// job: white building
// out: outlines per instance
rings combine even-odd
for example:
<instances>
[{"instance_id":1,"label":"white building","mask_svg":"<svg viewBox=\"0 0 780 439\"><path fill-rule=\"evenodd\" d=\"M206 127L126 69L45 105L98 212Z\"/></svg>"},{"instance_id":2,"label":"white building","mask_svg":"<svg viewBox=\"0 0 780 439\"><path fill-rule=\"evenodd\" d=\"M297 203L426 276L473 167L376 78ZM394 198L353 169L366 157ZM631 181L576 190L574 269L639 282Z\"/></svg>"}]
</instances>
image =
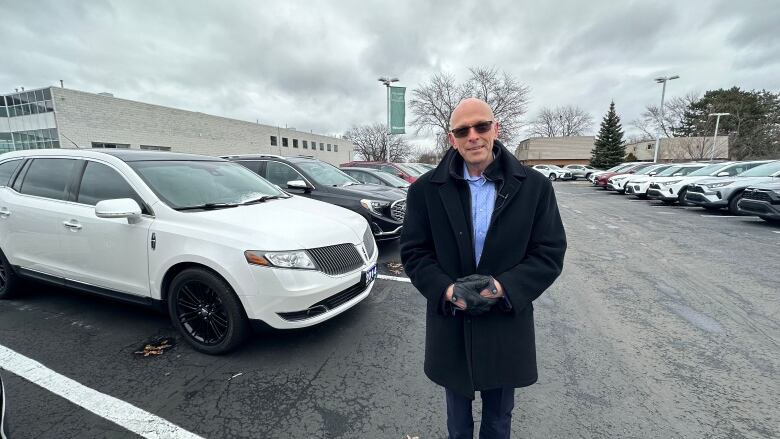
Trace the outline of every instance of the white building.
<instances>
[{"instance_id":1,"label":"white building","mask_svg":"<svg viewBox=\"0 0 780 439\"><path fill-rule=\"evenodd\" d=\"M714 157L712 152L713 137L684 137L662 138L660 140L658 155L658 162L674 162L691 160L714 159L729 159L729 139L726 135L717 137L717 147L714 152ZM654 139L626 144L626 154L633 154L640 161L654 160L655 143Z\"/></svg>"},{"instance_id":2,"label":"white building","mask_svg":"<svg viewBox=\"0 0 780 439\"><path fill-rule=\"evenodd\" d=\"M217 156L239 154L276 154L284 156L309 155L335 165L351 161L353 145L344 139L243 121L118 98L106 93L97 94L57 87L50 87L0 96L0 153L11 150L49 148L123 148L173 151Z\"/></svg>"}]
</instances>

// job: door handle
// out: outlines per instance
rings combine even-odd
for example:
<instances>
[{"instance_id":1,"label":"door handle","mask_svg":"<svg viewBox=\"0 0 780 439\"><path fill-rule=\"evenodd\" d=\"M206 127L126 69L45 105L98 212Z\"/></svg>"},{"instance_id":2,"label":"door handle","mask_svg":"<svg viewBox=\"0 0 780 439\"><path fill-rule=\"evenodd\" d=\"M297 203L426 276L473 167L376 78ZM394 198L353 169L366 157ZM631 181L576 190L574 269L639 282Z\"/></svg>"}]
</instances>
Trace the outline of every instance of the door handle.
<instances>
[{"instance_id":1,"label":"door handle","mask_svg":"<svg viewBox=\"0 0 780 439\"><path fill-rule=\"evenodd\" d=\"M74 221L63 221L63 225L67 228L73 231L77 231L81 229L82 229L82 225L81 225Z\"/></svg>"},{"instance_id":2,"label":"door handle","mask_svg":"<svg viewBox=\"0 0 780 439\"><path fill-rule=\"evenodd\" d=\"M11 215L11 211L7 208L0 208L0 218L7 218Z\"/></svg>"}]
</instances>

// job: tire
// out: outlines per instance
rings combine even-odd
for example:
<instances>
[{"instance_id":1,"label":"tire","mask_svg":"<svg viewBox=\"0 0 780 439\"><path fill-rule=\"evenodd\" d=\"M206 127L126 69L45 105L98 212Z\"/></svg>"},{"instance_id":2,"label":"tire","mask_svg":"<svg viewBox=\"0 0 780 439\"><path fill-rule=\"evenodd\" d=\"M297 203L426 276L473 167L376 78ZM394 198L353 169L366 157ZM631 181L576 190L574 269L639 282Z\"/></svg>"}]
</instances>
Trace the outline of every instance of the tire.
<instances>
[{"instance_id":1,"label":"tire","mask_svg":"<svg viewBox=\"0 0 780 439\"><path fill-rule=\"evenodd\" d=\"M739 211L737 204L738 204L739 200L741 197L742 192L740 192L734 195L733 195L728 204L728 211L733 215L743 215L743 213Z\"/></svg>"},{"instance_id":2,"label":"tire","mask_svg":"<svg viewBox=\"0 0 780 439\"><path fill-rule=\"evenodd\" d=\"M680 206L689 206L693 205L691 203L686 201L685 198L686 193L687 195L687 188L683 188L678 195L678 202Z\"/></svg>"},{"instance_id":3,"label":"tire","mask_svg":"<svg viewBox=\"0 0 780 439\"><path fill-rule=\"evenodd\" d=\"M551 181L555 181L557 180L557 176L553 173L551 173L548 175L548 179Z\"/></svg>"},{"instance_id":4,"label":"tire","mask_svg":"<svg viewBox=\"0 0 780 439\"><path fill-rule=\"evenodd\" d=\"M589 177L590 177L592 173L588 173L585 175L585 179L589 179Z\"/></svg>"},{"instance_id":5,"label":"tire","mask_svg":"<svg viewBox=\"0 0 780 439\"><path fill-rule=\"evenodd\" d=\"M0 251L0 299L9 299L19 292L19 289L21 280L15 272L2 251Z\"/></svg>"},{"instance_id":6,"label":"tire","mask_svg":"<svg viewBox=\"0 0 780 439\"><path fill-rule=\"evenodd\" d=\"M206 354L217 355L229 352L242 343L249 333L248 320L241 303L231 287L222 278L211 272L201 268L188 268L176 275L170 285L168 292L168 310L173 325L193 348Z\"/></svg>"}]
</instances>

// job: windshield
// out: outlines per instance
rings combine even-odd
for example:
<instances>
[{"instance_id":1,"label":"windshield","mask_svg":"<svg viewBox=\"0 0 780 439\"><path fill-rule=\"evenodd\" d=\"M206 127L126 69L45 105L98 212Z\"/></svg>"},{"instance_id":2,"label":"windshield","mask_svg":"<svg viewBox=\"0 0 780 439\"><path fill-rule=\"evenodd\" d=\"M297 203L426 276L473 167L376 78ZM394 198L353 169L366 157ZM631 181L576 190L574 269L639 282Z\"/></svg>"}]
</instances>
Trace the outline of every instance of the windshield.
<instances>
[{"instance_id":1,"label":"windshield","mask_svg":"<svg viewBox=\"0 0 780 439\"><path fill-rule=\"evenodd\" d=\"M737 176L744 177L766 177L773 176L775 173L780 172L780 161L776 161L755 167L740 174Z\"/></svg>"},{"instance_id":2,"label":"windshield","mask_svg":"<svg viewBox=\"0 0 780 439\"><path fill-rule=\"evenodd\" d=\"M706 166L691 173L687 175L694 176L707 176L713 174L725 166L721 163L717 164Z\"/></svg>"},{"instance_id":3,"label":"windshield","mask_svg":"<svg viewBox=\"0 0 780 439\"><path fill-rule=\"evenodd\" d=\"M415 177L422 175L425 172L421 172L415 167L414 166L407 163L395 163L395 165L408 175Z\"/></svg>"},{"instance_id":4,"label":"windshield","mask_svg":"<svg viewBox=\"0 0 780 439\"><path fill-rule=\"evenodd\" d=\"M635 173L635 175L646 175L654 171L657 173L669 167L668 165L662 165L658 166L650 166L643 169Z\"/></svg>"},{"instance_id":5,"label":"windshield","mask_svg":"<svg viewBox=\"0 0 780 439\"><path fill-rule=\"evenodd\" d=\"M677 171L681 169L681 167L679 166L672 166L657 174L656 173L656 177L661 177L670 176L677 172Z\"/></svg>"},{"instance_id":6,"label":"windshield","mask_svg":"<svg viewBox=\"0 0 780 439\"><path fill-rule=\"evenodd\" d=\"M379 171L381 172L377 172L378 176L377 177L385 181L391 185L395 187L406 187L410 186L410 183L403 179L395 175Z\"/></svg>"},{"instance_id":7,"label":"windshield","mask_svg":"<svg viewBox=\"0 0 780 439\"><path fill-rule=\"evenodd\" d=\"M313 180L316 184L328 186L344 186L352 184L360 184L360 182L337 168L331 164L319 161L304 161L296 164L308 174L307 176Z\"/></svg>"},{"instance_id":8,"label":"windshield","mask_svg":"<svg viewBox=\"0 0 780 439\"><path fill-rule=\"evenodd\" d=\"M627 168L634 165L626 164L619 164L605 171L608 172L614 172L624 168Z\"/></svg>"},{"instance_id":9,"label":"windshield","mask_svg":"<svg viewBox=\"0 0 780 439\"><path fill-rule=\"evenodd\" d=\"M277 187L240 164L224 161L209 161L167 160L165 161L144 161L128 163L162 201L174 209L208 205L233 205L263 197L286 196Z\"/></svg>"},{"instance_id":10,"label":"windshield","mask_svg":"<svg viewBox=\"0 0 780 439\"><path fill-rule=\"evenodd\" d=\"M429 171L431 169L420 163L410 163L406 165L408 165L413 167L421 173L421 175Z\"/></svg>"}]
</instances>

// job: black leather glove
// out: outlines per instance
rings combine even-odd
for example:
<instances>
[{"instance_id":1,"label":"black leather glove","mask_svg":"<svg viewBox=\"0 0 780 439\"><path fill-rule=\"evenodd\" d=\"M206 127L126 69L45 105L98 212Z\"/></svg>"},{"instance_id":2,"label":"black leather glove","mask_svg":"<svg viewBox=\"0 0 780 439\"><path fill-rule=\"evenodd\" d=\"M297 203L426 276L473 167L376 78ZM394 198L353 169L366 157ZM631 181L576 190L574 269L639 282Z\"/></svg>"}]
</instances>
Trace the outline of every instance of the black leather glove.
<instances>
[{"instance_id":1,"label":"black leather glove","mask_svg":"<svg viewBox=\"0 0 780 439\"><path fill-rule=\"evenodd\" d=\"M481 315L488 311L497 302L497 298L487 298L480 295L481 290L489 289L492 284L492 278L489 276L475 274L457 279L453 288L453 300L463 299L466 304L465 313L472 315Z\"/></svg>"}]
</instances>

